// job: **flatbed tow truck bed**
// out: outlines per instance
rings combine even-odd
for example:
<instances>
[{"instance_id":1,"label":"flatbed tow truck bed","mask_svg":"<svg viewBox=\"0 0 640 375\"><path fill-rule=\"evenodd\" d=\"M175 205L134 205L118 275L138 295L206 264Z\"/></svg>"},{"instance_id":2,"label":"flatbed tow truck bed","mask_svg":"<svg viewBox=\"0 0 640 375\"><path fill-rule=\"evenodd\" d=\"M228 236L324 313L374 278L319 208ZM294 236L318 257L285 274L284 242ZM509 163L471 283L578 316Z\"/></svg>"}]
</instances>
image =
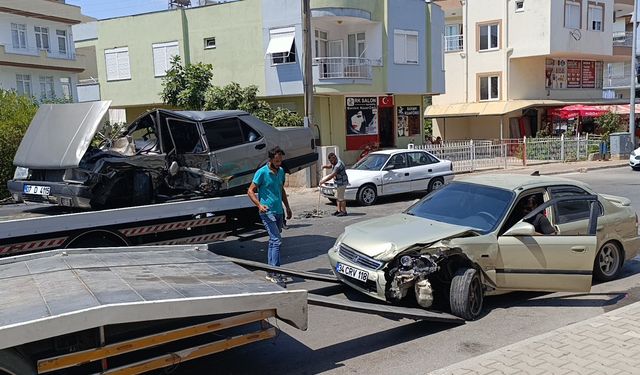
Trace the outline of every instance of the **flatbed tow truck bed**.
<instances>
[{"instance_id":1,"label":"flatbed tow truck bed","mask_svg":"<svg viewBox=\"0 0 640 375\"><path fill-rule=\"evenodd\" d=\"M137 373L170 365L167 355L124 365L117 371L105 367L107 357L130 352L132 347L142 349L157 346L167 337L191 337L229 327L236 327L243 323L262 322L264 328L250 335L238 336L181 351L168 354L174 361L177 354L182 361L195 358L194 353L205 355L236 346L275 336L274 328L265 328L265 318L274 316L302 330L307 329L307 292L303 290L287 290L268 282L249 271L207 250L206 246L171 246L58 250L0 259L0 351L14 350L41 373L67 368L90 362L102 363L102 373ZM135 323L172 320L206 316L222 316L222 320L179 328L177 333L172 330L158 334L133 337L117 344L105 339L105 329ZM81 350L72 350L76 345L72 345L62 352L52 353L51 348L41 349L44 343L69 334L96 331L100 342ZM33 343L39 343L35 351Z\"/></svg>"}]
</instances>

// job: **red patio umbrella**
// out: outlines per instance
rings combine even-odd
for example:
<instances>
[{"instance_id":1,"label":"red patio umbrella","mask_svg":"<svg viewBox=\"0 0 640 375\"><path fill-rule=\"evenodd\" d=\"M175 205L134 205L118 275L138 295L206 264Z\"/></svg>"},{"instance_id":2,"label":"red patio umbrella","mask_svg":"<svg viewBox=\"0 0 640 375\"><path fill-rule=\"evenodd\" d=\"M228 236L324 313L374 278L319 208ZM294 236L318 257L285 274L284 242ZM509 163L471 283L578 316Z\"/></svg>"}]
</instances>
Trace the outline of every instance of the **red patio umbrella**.
<instances>
[{"instance_id":1,"label":"red patio umbrella","mask_svg":"<svg viewBox=\"0 0 640 375\"><path fill-rule=\"evenodd\" d=\"M598 117L603 115L610 110L604 106L592 106L580 104L576 104L550 110L549 113L554 116L558 116L563 119L573 118L578 117Z\"/></svg>"}]
</instances>

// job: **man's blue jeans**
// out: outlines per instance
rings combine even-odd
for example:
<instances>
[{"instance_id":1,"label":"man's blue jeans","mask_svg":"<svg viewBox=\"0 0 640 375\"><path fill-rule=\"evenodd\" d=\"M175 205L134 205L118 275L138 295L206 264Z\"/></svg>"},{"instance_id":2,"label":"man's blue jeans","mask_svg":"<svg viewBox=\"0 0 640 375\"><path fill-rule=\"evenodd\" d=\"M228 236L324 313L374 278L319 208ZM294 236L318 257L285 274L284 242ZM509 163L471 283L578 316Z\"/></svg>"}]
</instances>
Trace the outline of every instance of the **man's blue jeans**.
<instances>
[{"instance_id":1,"label":"man's blue jeans","mask_svg":"<svg viewBox=\"0 0 640 375\"><path fill-rule=\"evenodd\" d=\"M268 252L268 264L274 266L280 266L280 249L282 241L281 240L281 232L283 225L283 214L275 214L271 212L266 213L261 213L260 216L269 235Z\"/></svg>"}]
</instances>

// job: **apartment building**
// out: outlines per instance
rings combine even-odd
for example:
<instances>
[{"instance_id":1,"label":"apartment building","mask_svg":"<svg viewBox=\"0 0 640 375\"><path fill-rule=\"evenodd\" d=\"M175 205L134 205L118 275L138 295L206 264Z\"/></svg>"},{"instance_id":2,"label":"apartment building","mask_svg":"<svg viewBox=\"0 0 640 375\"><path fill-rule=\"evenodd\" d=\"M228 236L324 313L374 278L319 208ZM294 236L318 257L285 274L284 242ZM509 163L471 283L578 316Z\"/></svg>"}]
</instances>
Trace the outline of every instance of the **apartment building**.
<instances>
[{"instance_id":1,"label":"apartment building","mask_svg":"<svg viewBox=\"0 0 640 375\"><path fill-rule=\"evenodd\" d=\"M575 103L610 103L616 96L608 85L607 70L631 59L631 46L627 26L628 16L633 10L633 0L447 0L439 2L445 13L444 59L446 83L445 94L433 98L433 105L427 108L425 116L434 120L434 134L445 139L501 139L535 135L540 129L550 126L546 109Z\"/></svg>"},{"instance_id":2,"label":"apartment building","mask_svg":"<svg viewBox=\"0 0 640 375\"><path fill-rule=\"evenodd\" d=\"M76 87L78 74L84 70L83 65L76 57L71 26L91 19L82 15L79 7L66 4L64 0L32 0L26 1L0 0L0 89L15 90L20 94L32 96L38 100L64 98L75 101L77 97Z\"/></svg>"},{"instance_id":3,"label":"apartment building","mask_svg":"<svg viewBox=\"0 0 640 375\"><path fill-rule=\"evenodd\" d=\"M320 144L339 146L346 161L354 161L366 143L378 143L385 147L404 147L410 142L421 143L424 137L422 124L425 96L444 92L442 35L445 15L437 4L423 0L311 0L311 27L314 93L314 117L312 126L317 127ZM171 56L178 55L187 63L205 62L213 65L214 73L213 84L221 86L235 81L243 86L258 85L260 96L273 105L304 113L302 0L239 0L188 8L176 9L98 21L94 37L87 34L77 46L81 50L95 49L100 98L113 100L113 107L125 108L128 121L147 109L162 106L160 94Z\"/></svg>"}]
</instances>

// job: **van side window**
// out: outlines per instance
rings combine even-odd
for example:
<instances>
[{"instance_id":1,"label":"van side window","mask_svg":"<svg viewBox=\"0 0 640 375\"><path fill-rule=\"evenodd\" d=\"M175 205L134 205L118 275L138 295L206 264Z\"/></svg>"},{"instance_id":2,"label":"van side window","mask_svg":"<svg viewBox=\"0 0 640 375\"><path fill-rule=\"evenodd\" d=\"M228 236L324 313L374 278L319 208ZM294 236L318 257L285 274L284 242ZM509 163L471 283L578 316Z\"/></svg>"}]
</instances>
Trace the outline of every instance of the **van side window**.
<instances>
[{"instance_id":1,"label":"van side window","mask_svg":"<svg viewBox=\"0 0 640 375\"><path fill-rule=\"evenodd\" d=\"M212 151L218 150L238 145L244 143L244 139L240 124L237 118L228 118L226 119L215 120L202 123L209 148Z\"/></svg>"},{"instance_id":2,"label":"van side window","mask_svg":"<svg viewBox=\"0 0 640 375\"><path fill-rule=\"evenodd\" d=\"M204 152L204 147L196 123L193 122L169 118L167 121L168 127L176 147L177 154L194 153L200 153Z\"/></svg>"}]
</instances>

